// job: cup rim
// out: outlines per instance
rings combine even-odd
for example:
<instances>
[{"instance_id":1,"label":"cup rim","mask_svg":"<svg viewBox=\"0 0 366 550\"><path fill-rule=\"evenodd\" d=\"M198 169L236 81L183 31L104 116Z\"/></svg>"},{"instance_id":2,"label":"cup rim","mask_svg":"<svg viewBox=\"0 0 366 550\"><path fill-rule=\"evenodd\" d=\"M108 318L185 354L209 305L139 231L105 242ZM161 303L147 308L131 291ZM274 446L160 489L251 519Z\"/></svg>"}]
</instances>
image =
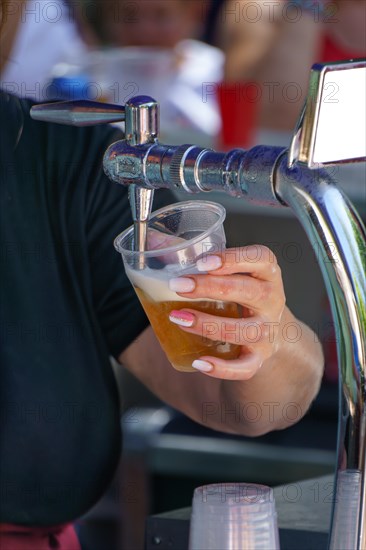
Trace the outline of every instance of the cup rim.
<instances>
[{"instance_id":1,"label":"cup rim","mask_svg":"<svg viewBox=\"0 0 366 550\"><path fill-rule=\"evenodd\" d=\"M260 505L266 504L269 502L274 502L273 488L263 484L240 482L231 482L227 483L215 483L199 486L195 488L193 496L193 501L215 507L220 506L227 507L239 505L240 506L251 505L255 504ZM237 501L231 499L231 493L227 493L227 497L224 501L212 499L209 503L209 496L220 496L220 492L216 493L207 493L207 500L203 502L202 497L203 492L214 488L221 489L232 489L236 490L244 489L260 491L253 495L254 499L252 501L248 495L239 495L239 500Z\"/></svg>"},{"instance_id":2,"label":"cup rim","mask_svg":"<svg viewBox=\"0 0 366 550\"><path fill-rule=\"evenodd\" d=\"M143 254L144 258L150 258L163 253L166 254L176 252L193 245L206 238L210 233L215 232L218 227L223 223L226 217L226 208L219 203L211 201L199 200L192 200L190 201L180 201L163 207L153 212L152 213L149 221L157 216L175 208L184 207L184 209L201 210L203 206L217 212L219 216L215 223L208 229L204 231L199 235L189 240L185 240L181 244L143 252L130 250L122 247L121 243L134 229L133 225L130 226L117 236L114 240L114 246L117 251L122 254L122 253L128 257L139 256Z\"/></svg>"}]
</instances>

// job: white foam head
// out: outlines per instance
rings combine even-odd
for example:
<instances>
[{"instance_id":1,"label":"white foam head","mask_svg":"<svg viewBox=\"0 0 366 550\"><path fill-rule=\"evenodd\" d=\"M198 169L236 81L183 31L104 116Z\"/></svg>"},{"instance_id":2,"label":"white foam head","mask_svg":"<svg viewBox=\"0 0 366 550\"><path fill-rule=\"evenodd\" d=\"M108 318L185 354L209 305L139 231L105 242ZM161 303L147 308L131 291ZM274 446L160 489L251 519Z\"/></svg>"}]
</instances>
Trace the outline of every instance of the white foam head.
<instances>
[{"instance_id":1,"label":"white foam head","mask_svg":"<svg viewBox=\"0 0 366 550\"><path fill-rule=\"evenodd\" d=\"M163 268L164 269L154 270L150 268L145 268L141 271L137 270L133 270L127 266L125 266L127 276L133 285L141 290L153 300L156 302L181 301L202 301L202 298L192 299L180 296L169 288L169 279L179 276L177 274L172 272L168 265ZM205 301L212 301L208 299L205 299Z\"/></svg>"}]
</instances>

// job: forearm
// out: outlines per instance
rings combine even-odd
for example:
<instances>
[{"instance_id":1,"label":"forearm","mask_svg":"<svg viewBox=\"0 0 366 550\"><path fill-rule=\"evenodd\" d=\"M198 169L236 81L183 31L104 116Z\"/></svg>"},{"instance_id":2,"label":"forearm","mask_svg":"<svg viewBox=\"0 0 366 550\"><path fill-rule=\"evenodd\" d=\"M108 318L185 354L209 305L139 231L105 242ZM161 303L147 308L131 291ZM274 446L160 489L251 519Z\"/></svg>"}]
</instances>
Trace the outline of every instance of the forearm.
<instances>
[{"instance_id":1,"label":"forearm","mask_svg":"<svg viewBox=\"0 0 366 550\"><path fill-rule=\"evenodd\" d=\"M150 326L121 356L119 361L124 365L153 392L163 400L181 411L197 422L215 430L249 436L258 436L272 430L282 429L297 422L305 414L318 391L323 373L323 354L315 334L305 325L300 322L285 308L280 326L277 350L252 377L246 380L226 380L208 377L203 374L186 374L175 371L169 363L159 345Z\"/></svg>"},{"instance_id":2,"label":"forearm","mask_svg":"<svg viewBox=\"0 0 366 550\"><path fill-rule=\"evenodd\" d=\"M259 370L251 379L244 381L221 380L220 402L221 416L223 411L231 411L236 410L236 414L224 414L227 425L225 431L230 431L247 435L257 436L272 430L285 428L297 422L307 411L318 392L322 377L324 363L322 349L315 334L305 325L296 319L286 307L283 314L278 334L278 347L276 352L268 359L263 364Z\"/></svg>"}]
</instances>

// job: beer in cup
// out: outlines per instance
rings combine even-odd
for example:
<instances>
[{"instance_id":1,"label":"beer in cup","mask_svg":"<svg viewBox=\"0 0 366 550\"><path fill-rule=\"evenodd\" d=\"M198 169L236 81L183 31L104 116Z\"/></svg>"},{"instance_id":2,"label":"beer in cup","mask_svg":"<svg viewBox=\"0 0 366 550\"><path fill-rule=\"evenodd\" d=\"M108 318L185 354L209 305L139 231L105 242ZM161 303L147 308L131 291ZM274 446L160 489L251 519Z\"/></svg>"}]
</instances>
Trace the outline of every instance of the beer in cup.
<instances>
[{"instance_id":1,"label":"beer in cup","mask_svg":"<svg viewBox=\"0 0 366 550\"><path fill-rule=\"evenodd\" d=\"M152 214L148 223L148 235L147 250L144 252L134 251L134 228L130 227L115 239L115 248L121 253L127 275L135 290L156 335L169 360L176 370L188 372L197 372L192 367L193 360L206 355L228 359L236 359L240 352L240 346L222 341L223 327L219 322L208 323L200 335L186 333L168 319L171 311L187 308L211 314L220 317L240 318L242 310L238 304L208 299L189 299L178 295L169 288L169 279L201 273L197 268L197 260L201 259L203 263L207 254L220 254L225 248L226 243L223 225L226 210L220 205L212 202L198 200L177 203L158 210ZM208 334L217 336L217 340L208 339Z\"/></svg>"}]
</instances>

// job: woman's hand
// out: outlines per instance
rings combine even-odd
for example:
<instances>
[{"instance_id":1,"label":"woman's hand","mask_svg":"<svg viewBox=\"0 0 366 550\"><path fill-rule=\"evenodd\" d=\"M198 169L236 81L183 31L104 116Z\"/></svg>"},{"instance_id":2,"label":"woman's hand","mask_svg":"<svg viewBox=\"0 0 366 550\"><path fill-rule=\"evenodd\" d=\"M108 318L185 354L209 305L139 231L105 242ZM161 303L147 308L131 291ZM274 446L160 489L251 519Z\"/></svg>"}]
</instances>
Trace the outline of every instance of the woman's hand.
<instances>
[{"instance_id":1,"label":"woman's hand","mask_svg":"<svg viewBox=\"0 0 366 550\"><path fill-rule=\"evenodd\" d=\"M170 319L184 331L215 340L225 341L240 345L239 357L231 361L207 355L197 358L192 365L204 374L192 380L190 376L172 368L150 327L121 356L120 360L130 371L163 400L198 422L217 430L249 436L259 436L271 430L283 429L297 422L306 412L319 389L323 371L323 354L318 338L309 327L297 320L285 305L285 298L280 269L273 253L265 246L251 246L226 250L219 254L202 258L197 266L202 273L171 279L170 288L184 298L210 299L236 303L242 306L243 314L241 319L216 316L188 308L170 312ZM210 330L216 324L217 330Z\"/></svg>"},{"instance_id":2,"label":"woman's hand","mask_svg":"<svg viewBox=\"0 0 366 550\"><path fill-rule=\"evenodd\" d=\"M200 275L191 275L170 280L170 289L187 298L205 298L228 302L234 302L242 306L244 313L242 319L220 317L185 308L181 310L171 312L169 319L183 330L216 341L222 341L242 346L239 357L234 360L226 360L210 356L202 356L192 364L194 368L213 377L228 380L247 380L253 377L265 361L275 355L281 343L281 323L285 307L285 296L280 268L272 251L264 246L257 245L239 248L228 249L219 255L209 255L199 261L198 269L209 273ZM216 326L217 330L207 331L207 327Z\"/></svg>"}]
</instances>

